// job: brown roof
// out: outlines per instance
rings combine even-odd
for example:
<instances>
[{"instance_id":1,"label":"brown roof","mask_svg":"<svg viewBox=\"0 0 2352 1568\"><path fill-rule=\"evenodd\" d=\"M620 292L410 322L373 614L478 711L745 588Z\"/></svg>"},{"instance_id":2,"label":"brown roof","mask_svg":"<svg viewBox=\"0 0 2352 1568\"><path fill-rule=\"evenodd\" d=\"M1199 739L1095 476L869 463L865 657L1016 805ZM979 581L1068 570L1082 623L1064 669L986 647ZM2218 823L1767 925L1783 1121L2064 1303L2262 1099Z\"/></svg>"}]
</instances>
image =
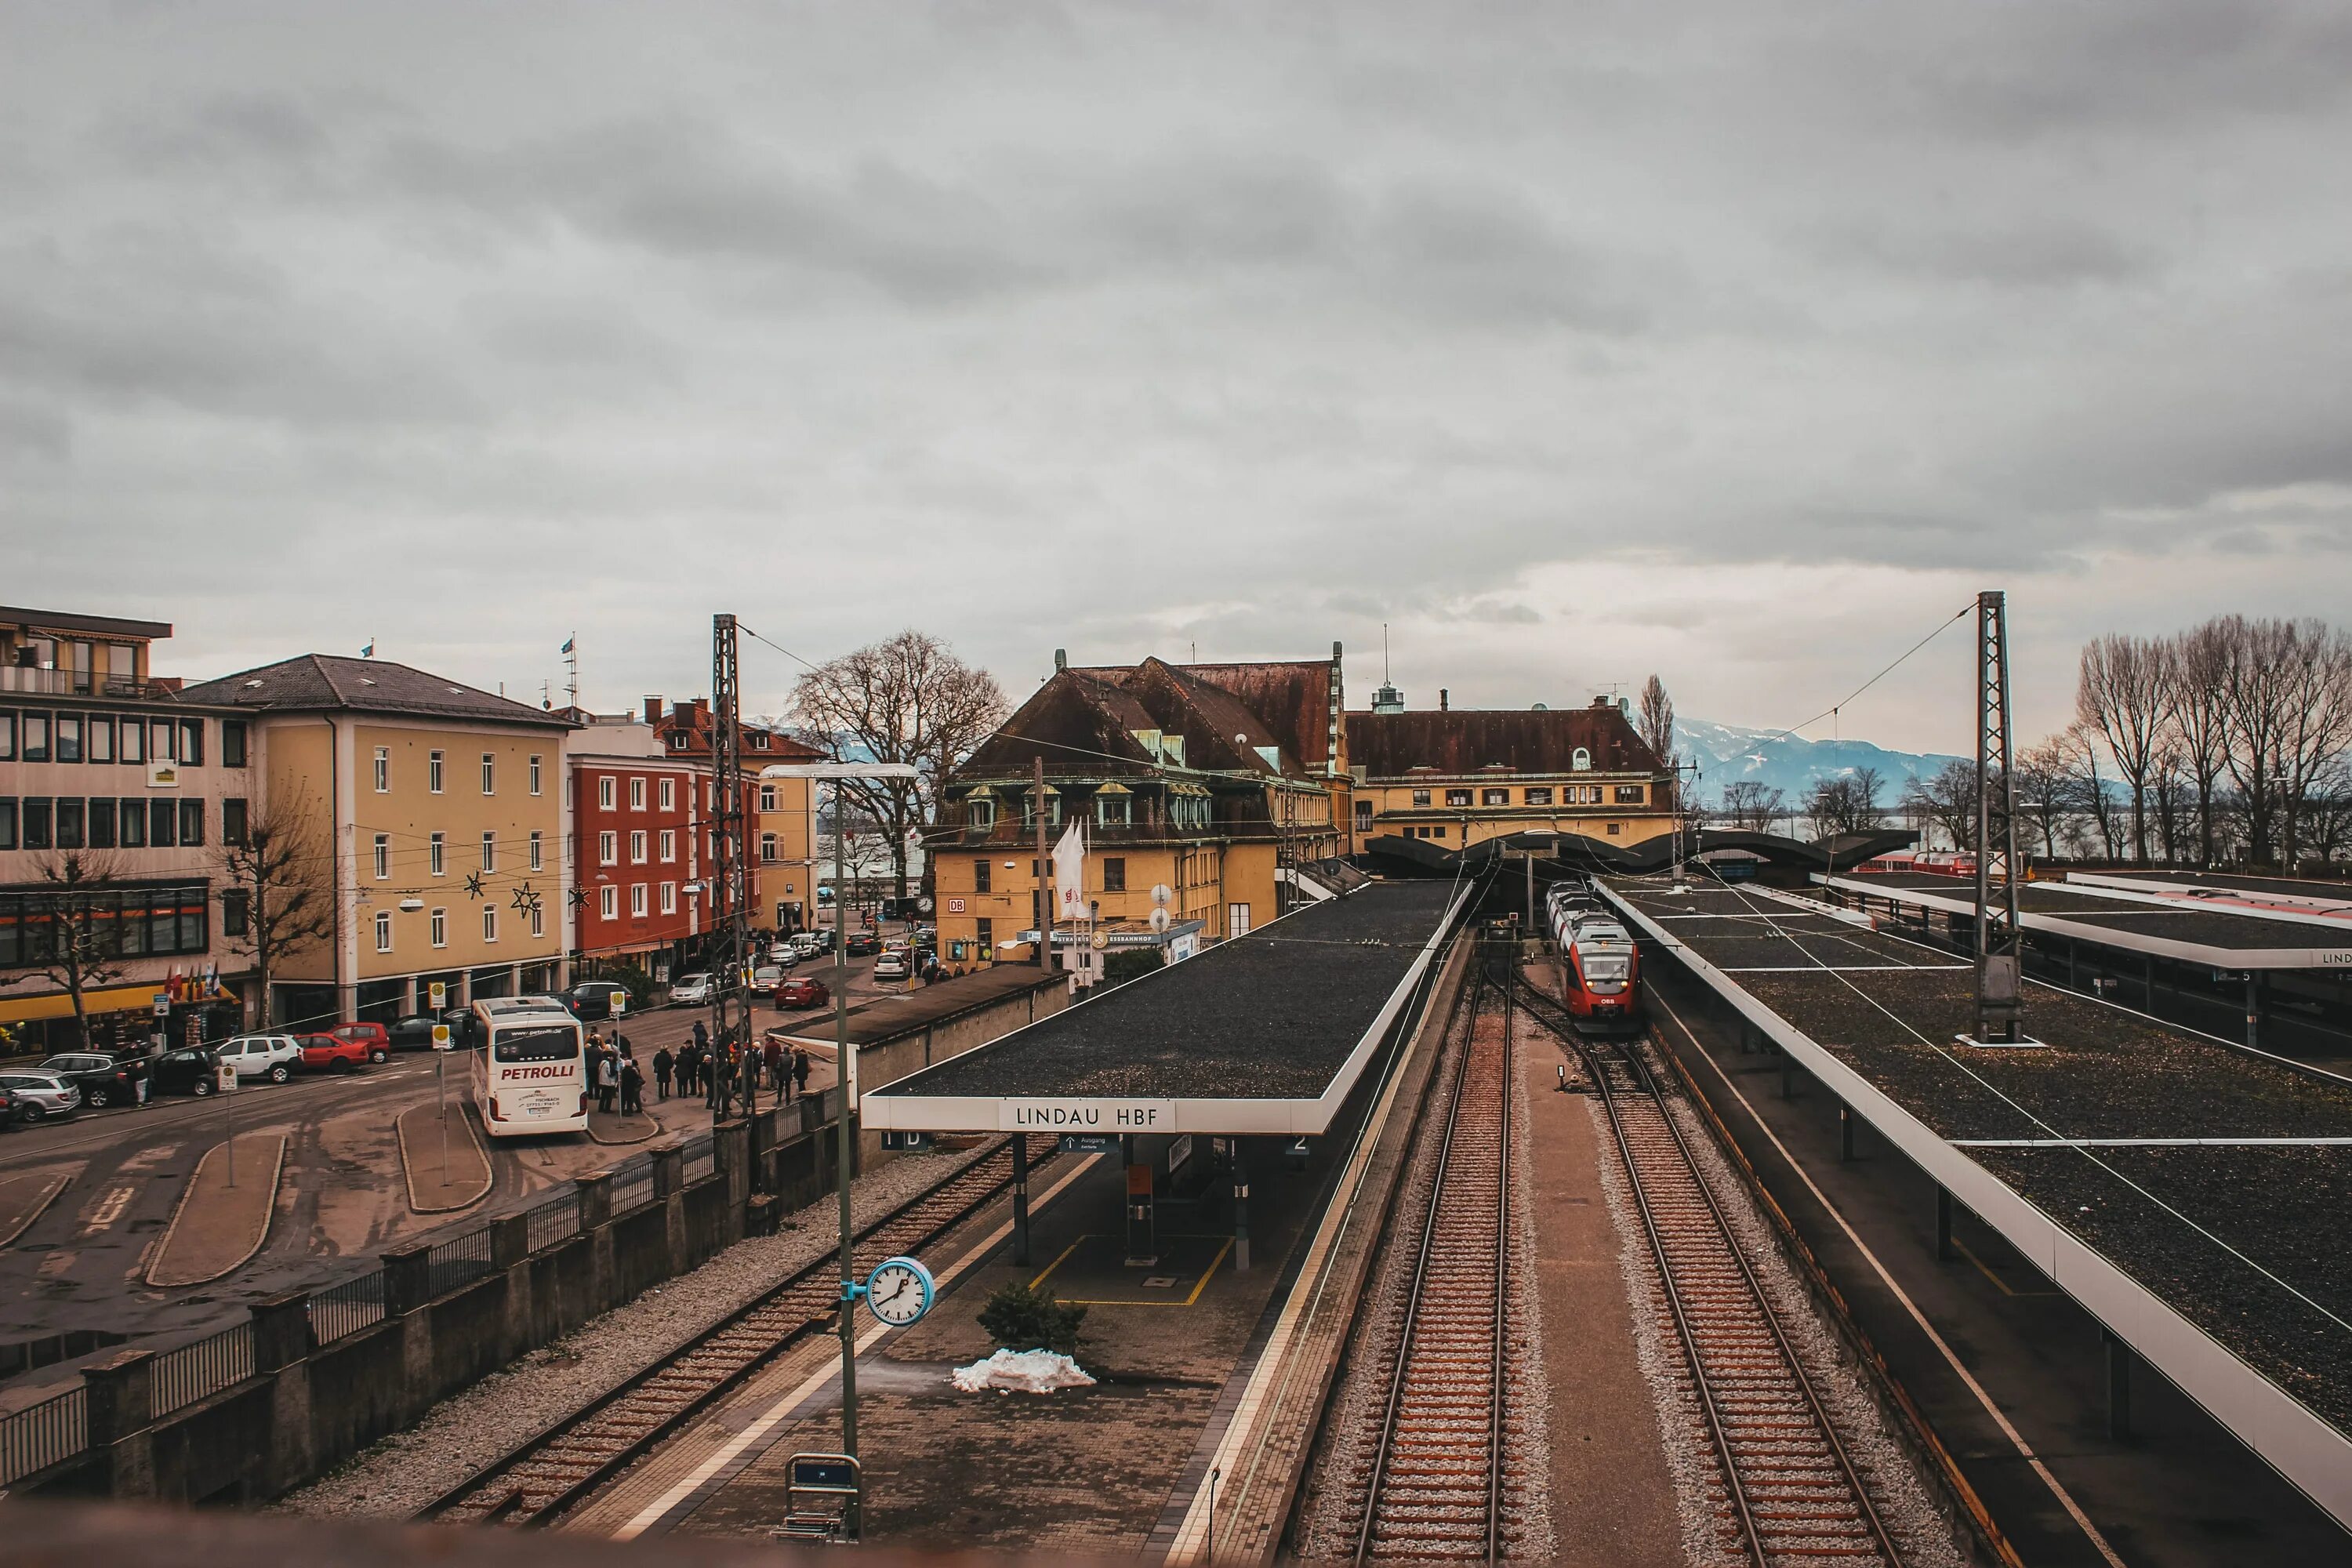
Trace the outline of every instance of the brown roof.
<instances>
[{"instance_id":1,"label":"brown roof","mask_svg":"<svg viewBox=\"0 0 2352 1568\"><path fill-rule=\"evenodd\" d=\"M1279 729L1223 688L1198 677L1193 669L1149 658L1135 668L1065 668L1049 679L958 770L960 776L998 776L1023 772L1042 752L1049 775L1133 775L1152 773L1158 765L1132 732L1150 729L1184 738L1184 764L1192 770L1299 777L1307 772ZM1274 746L1277 760L1270 763L1257 748Z\"/></svg>"},{"instance_id":2,"label":"brown roof","mask_svg":"<svg viewBox=\"0 0 2352 1568\"><path fill-rule=\"evenodd\" d=\"M43 631L79 632L96 637L119 637L153 640L172 637L173 626L165 623L13 606L0 605L0 626L22 626Z\"/></svg>"},{"instance_id":3,"label":"brown roof","mask_svg":"<svg viewBox=\"0 0 2352 1568\"><path fill-rule=\"evenodd\" d=\"M1332 659L1175 665L1170 667L1193 680L1223 690L1255 717L1269 733L1257 735L1253 743L1275 742L1307 770L1320 772L1330 754L1329 708L1335 656ZM1115 684L1123 684L1144 666L1087 668L1081 672Z\"/></svg>"},{"instance_id":4,"label":"brown roof","mask_svg":"<svg viewBox=\"0 0 2352 1568\"><path fill-rule=\"evenodd\" d=\"M178 697L183 701L261 710L320 710L376 712L567 730L575 726L563 717L389 660L310 654L184 688Z\"/></svg>"},{"instance_id":5,"label":"brown roof","mask_svg":"<svg viewBox=\"0 0 2352 1568\"><path fill-rule=\"evenodd\" d=\"M1577 709L1538 710L1417 710L1391 714L1357 712L1345 715L1349 760L1371 778L1400 778L1417 767L1449 774L1470 774L1499 763L1523 773L1572 773L1574 752L1580 747L1590 752L1591 768L1600 771L1656 773L1663 765L1637 734L1624 714L1612 705Z\"/></svg>"}]
</instances>

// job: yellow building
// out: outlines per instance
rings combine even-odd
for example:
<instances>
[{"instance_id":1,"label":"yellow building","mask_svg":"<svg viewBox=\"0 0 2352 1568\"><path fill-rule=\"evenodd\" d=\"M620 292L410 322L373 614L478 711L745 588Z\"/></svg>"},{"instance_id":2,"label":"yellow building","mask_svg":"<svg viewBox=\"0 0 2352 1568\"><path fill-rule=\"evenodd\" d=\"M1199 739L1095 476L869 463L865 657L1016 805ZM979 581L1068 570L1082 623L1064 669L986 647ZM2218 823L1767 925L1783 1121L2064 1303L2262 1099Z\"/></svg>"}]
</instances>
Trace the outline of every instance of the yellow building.
<instances>
[{"instance_id":1,"label":"yellow building","mask_svg":"<svg viewBox=\"0 0 2352 1568\"><path fill-rule=\"evenodd\" d=\"M429 983L444 982L449 1004L564 986L571 889L565 754L569 720L391 661L309 655L189 688L184 699L247 711L258 741L267 809L276 817L297 813L325 840L319 872L331 884L334 934L275 965L268 1016L279 1025L324 1026L353 1017L385 1022L425 1008Z\"/></svg>"},{"instance_id":2,"label":"yellow building","mask_svg":"<svg viewBox=\"0 0 2352 1568\"><path fill-rule=\"evenodd\" d=\"M1347 714L1348 755L1353 777L1350 825L1355 849L1368 850L1384 835L1421 840L1451 853L1494 837L1531 830L1575 833L1624 847L1674 831L1675 776L1640 739L1621 705L1601 697L1583 709L1509 710L1405 710L1392 690L1384 688L1375 711Z\"/></svg>"},{"instance_id":3,"label":"yellow building","mask_svg":"<svg viewBox=\"0 0 2352 1568\"><path fill-rule=\"evenodd\" d=\"M1094 918L1128 943L1147 942L1155 885L1169 889L1170 939L1226 940L1273 920L1298 898L1323 896L1322 871L1340 852L1340 825L1332 808L1347 781L1339 764L1337 652L1330 662L1178 668L1152 658L1132 668L1060 668L946 782L940 820L928 838L942 961L956 970L1034 950L1038 813L1050 846L1074 819L1086 821L1090 844L1083 879ZM1273 717L1245 704L1234 689L1314 693ZM1044 795L1035 789L1035 762L1044 759Z\"/></svg>"}]
</instances>

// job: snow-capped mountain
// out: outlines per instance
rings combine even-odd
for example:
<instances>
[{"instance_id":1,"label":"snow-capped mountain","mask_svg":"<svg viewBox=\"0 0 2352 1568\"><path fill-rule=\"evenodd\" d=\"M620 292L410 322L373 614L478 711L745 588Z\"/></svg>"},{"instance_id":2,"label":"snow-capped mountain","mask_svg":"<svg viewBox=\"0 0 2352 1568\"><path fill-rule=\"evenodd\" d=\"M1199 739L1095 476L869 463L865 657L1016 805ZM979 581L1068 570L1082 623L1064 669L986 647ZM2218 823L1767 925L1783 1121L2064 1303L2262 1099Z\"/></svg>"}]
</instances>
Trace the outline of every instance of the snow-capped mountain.
<instances>
[{"instance_id":1,"label":"snow-capped mountain","mask_svg":"<svg viewBox=\"0 0 2352 1568\"><path fill-rule=\"evenodd\" d=\"M1859 739L1810 740L1797 736L1778 736L1770 731L1678 718L1675 726L1675 747L1685 760L1697 762L1702 772L1695 797L1705 805L1719 805L1725 785L1750 779L1784 791L1786 807L1794 810L1818 779L1848 775L1860 766L1876 768L1884 784L1879 804L1891 808L1913 776L1935 773L1955 758L1944 754L1894 752Z\"/></svg>"}]
</instances>

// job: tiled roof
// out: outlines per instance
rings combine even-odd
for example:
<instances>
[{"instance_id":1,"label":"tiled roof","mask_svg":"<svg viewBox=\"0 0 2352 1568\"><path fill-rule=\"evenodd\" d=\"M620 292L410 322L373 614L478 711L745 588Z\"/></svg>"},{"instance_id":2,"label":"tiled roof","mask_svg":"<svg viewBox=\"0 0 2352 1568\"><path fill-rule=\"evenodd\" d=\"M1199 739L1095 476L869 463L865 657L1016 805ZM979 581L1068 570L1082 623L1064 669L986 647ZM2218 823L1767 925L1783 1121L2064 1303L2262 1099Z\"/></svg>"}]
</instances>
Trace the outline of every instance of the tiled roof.
<instances>
[{"instance_id":1,"label":"tiled roof","mask_svg":"<svg viewBox=\"0 0 2352 1568\"><path fill-rule=\"evenodd\" d=\"M1239 663L1169 665L1190 679L1221 689L1254 715L1270 733L1258 736L1255 744L1272 741L1309 771L1320 771L1330 756L1329 710L1332 660L1295 660ZM1144 666L1129 667L1088 667L1076 671L1118 686L1129 681Z\"/></svg>"},{"instance_id":2,"label":"tiled roof","mask_svg":"<svg viewBox=\"0 0 2352 1568\"><path fill-rule=\"evenodd\" d=\"M309 654L184 688L179 700L261 710L358 711L441 718L561 730L573 728L572 721L552 712L486 692L392 660Z\"/></svg>"},{"instance_id":3,"label":"tiled roof","mask_svg":"<svg viewBox=\"0 0 2352 1568\"><path fill-rule=\"evenodd\" d=\"M1370 778L1401 778L1417 767L1449 774L1473 774L1497 763L1523 773L1564 773L1573 771L1573 754L1580 746L1590 752L1591 768L1599 771L1656 773L1663 765L1637 734L1624 714L1613 705L1545 710L1414 710L1393 714L1356 712L1345 715L1349 762Z\"/></svg>"}]
</instances>

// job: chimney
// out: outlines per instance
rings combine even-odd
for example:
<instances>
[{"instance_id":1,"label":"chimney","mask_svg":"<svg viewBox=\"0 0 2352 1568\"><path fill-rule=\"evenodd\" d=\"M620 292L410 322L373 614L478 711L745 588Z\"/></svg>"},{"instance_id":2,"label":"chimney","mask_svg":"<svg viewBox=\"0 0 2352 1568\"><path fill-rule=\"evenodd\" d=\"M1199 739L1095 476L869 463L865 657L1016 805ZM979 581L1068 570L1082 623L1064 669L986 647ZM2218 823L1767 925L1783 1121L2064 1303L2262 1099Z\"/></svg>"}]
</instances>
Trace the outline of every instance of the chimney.
<instances>
[{"instance_id":1,"label":"chimney","mask_svg":"<svg viewBox=\"0 0 2352 1568\"><path fill-rule=\"evenodd\" d=\"M1444 712L1449 710L1449 692L1447 689L1441 689L1440 697L1439 711Z\"/></svg>"},{"instance_id":2,"label":"chimney","mask_svg":"<svg viewBox=\"0 0 2352 1568\"><path fill-rule=\"evenodd\" d=\"M1067 665L1066 649L1058 647L1055 650L1055 666L1057 674L1066 671Z\"/></svg>"},{"instance_id":3,"label":"chimney","mask_svg":"<svg viewBox=\"0 0 2352 1568\"><path fill-rule=\"evenodd\" d=\"M659 694L647 694L643 700L644 722L650 726L660 723L664 700Z\"/></svg>"}]
</instances>

